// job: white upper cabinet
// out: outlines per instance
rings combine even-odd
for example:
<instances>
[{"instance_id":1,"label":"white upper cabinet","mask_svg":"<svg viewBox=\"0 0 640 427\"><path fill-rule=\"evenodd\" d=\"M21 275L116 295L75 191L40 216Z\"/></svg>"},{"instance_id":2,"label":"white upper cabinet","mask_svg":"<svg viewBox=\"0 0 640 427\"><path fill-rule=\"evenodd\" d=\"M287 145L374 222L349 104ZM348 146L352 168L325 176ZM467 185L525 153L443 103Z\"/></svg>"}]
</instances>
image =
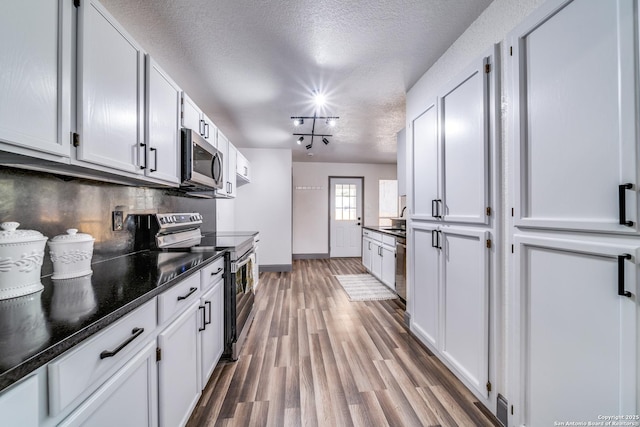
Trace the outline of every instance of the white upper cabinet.
<instances>
[{"instance_id":1,"label":"white upper cabinet","mask_svg":"<svg viewBox=\"0 0 640 427\"><path fill-rule=\"evenodd\" d=\"M413 185L413 219L432 219L437 218L436 214L439 190L439 152L438 133L437 106L434 102L419 116L413 120L412 128L413 132L412 157L413 161L412 169L413 173L412 179Z\"/></svg>"},{"instance_id":2,"label":"white upper cabinet","mask_svg":"<svg viewBox=\"0 0 640 427\"><path fill-rule=\"evenodd\" d=\"M182 99L181 104L182 108L181 119L181 123L182 127L190 129L197 131L201 136L204 128L202 118L203 114L197 105L191 99L186 93L182 92Z\"/></svg>"},{"instance_id":3,"label":"white upper cabinet","mask_svg":"<svg viewBox=\"0 0 640 427\"><path fill-rule=\"evenodd\" d=\"M493 103L490 85L490 74L494 56L490 54L475 61L440 92L440 96L430 102L424 112L412 121L412 182L413 211L412 220L434 220L459 223L478 224L487 224L489 215L490 155L491 146L490 129L490 109Z\"/></svg>"},{"instance_id":4,"label":"white upper cabinet","mask_svg":"<svg viewBox=\"0 0 640 427\"><path fill-rule=\"evenodd\" d=\"M440 158L442 174L441 198L436 207L437 215L443 217L445 221L472 223L487 223L486 208L488 204L488 173L489 125L488 74L489 58L482 58L474 63L456 78L440 97L441 160Z\"/></svg>"},{"instance_id":5,"label":"white upper cabinet","mask_svg":"<svg viewBox=\"0 0 640 427\"><path fill-rule=\"evenodd\" d=\"M251 181L251 166L247 158L239 151L237 151L236 160L236 176L237 186L252 182Z\"/></svg>"},{"instance_id":6,"label":"white upper cabinet","mask_svg":"<svg viewBox=\"0 0 640 427\"><path fill-rule=\"evenodd\" d=\"M182 127L191 129L196 131L213 146L217 148L217 130L214 124L185 92L182 92L182 106L181 123Z\"/></svg>"},{"instance_id":7,"label":"white upper cabinet","mask_svg":"<svg viewBox=\"0 0 640 427\"><path fill-rule=\"evenodd\" d=\"M638 104L637 5L633 0L601 1L556 1L547 3L512 33L509 40L514 57L508 61L513 79L510 96L513 101L513 138L515 142L515 225L574 230L631 233L638 233Z\"/></svg>"},{"instance_id":8,"label":"white upper cabinet","mask_svg":"<svg viewBox=\"0 0 640 427\"><path fill-rule=\"evenodd\" d=\"M96 0L83 0L78 9L78 109L77 116L80 141L77 151L77 160L140 175L145 168L144 159L143 117L144 103L144 53L141 48Z\"/></svg>"},{"instance_id":9,"label":"white upper cabinet","mask_svg":"<svg viewBox=\"0 0 640 427\"><path fill-rule=\"evenodd\" d=\"M230 142L228 144L227 165L228 163L227 172L227 187L228 185L227 194L230 197L236 197L237 191L236 179L237 159L237 150L235 146Z\"/></svg>"},{"instance_id":10,"label":"white upper cabinet","mask_svg":"<svg viewBox=\"0 0 640 427\"><path fill-rule=\"evenodd\" d=\"M146 148L146 168L145 172L148 176L160 179L175 184L180 184L180 160L181 156L180 123L180 108L181 90L177 85L158 65L151 57L147 54L146 67Z\"/></svg>"},{"instance_id":11,"label":"white upper cabinet","mask_svg":"<svg viewBox=\"0 0 640 427\"><path fill-rule=\"evenodd\" d=\"M217 133L218 149L222 155L223 163L223 188L216 191L216 195L223 198L232 198L236 196L236 156L237 150L224 134L218 130Z\"/></svg>"},{"instance_id":12,"label":"white upper cabinet","mask_svg":"<svg viewBox=\"0 0 640 427\"><path fill-rule=\"evenodd\" d=\"M398 196L406 196L407 192L407 188L406 183L407 179L406 175L407 171L406 164L406 129L403 129L397 133L397 172L398 192Z\"/></svg>"},{"instance_id":13,"label":"white upper cabinet","mask_svg":"<svg viewBox=\"0 0 640 427\"><path fill-rule=\"evenodd\" d=\"M0 15L0 56L1 60L0 97L0 148L4 151L10 151L40 157L45 153L52 155L49 159L62 156L68 158L70 154L71 75L72 1L34 0L27 2L15 1L3 3Z\"/></svg>"}]
</instances>

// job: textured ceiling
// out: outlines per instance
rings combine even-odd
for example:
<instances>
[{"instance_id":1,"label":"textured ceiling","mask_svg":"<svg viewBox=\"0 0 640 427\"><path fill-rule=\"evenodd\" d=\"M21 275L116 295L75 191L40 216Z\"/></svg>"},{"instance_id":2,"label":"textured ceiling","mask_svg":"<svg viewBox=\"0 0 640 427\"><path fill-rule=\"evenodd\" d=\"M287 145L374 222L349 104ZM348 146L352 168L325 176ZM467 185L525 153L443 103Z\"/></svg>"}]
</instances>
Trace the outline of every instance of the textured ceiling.
<instances>
[{"instance_id":1,"label":"textured ceiling","mask_svg":"<svg viewBox=\"0 0 640 427\"><path fill-rule=\"evenodd\" d=\"M488 0L288 0L100 0L127 30L179 84L237 147L266 148L293 148L293 161L396 163L396 133L405 126L405 93L492 1ZM297 145L293 132L309 133L310 124L295 129L289 117L299 115L313 115L315 110L312 100L313 90L323 91L327 97L327 106L317 114L340 116L335 127L326 132L334 135L327 146L316 137L312 149Z\"/></svg>"}]
</instances>

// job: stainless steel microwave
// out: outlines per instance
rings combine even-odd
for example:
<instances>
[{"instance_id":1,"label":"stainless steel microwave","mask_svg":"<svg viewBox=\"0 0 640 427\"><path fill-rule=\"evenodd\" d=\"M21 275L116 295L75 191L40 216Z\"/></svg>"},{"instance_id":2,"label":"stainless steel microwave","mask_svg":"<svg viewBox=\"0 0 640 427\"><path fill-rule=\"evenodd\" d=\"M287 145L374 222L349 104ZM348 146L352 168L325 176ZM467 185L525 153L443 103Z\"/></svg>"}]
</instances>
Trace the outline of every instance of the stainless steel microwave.
<instances>
[{"instance_id":1,"label":"stainless steel microwave","mask_svg":"<svg viewBox=\"0 0 640 427\"><path fill-rule=\"evenodd\" d=\"M191 129L182 128L182 180L181 187L186 190L193 191L209 191L223 188L223 158L221 153L195 131Z\"/></svg>"}]
</instances>

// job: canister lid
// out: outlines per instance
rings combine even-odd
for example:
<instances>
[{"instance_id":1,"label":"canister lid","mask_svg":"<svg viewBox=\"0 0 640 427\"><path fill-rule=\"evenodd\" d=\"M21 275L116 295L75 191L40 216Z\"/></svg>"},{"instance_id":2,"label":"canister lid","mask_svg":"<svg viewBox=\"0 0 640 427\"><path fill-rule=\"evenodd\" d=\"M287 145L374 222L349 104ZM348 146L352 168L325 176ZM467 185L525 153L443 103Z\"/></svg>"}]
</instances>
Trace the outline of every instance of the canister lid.
<instances>
[{"instance_id":1,"label":"canister lid","mask_svg":"<svg viewBox=\"0 0 640 427\"><path fill-rule=\"evenodd\" d=\"M33 230L17 230L20 224L17 222L4 222L0 224L1 231L0 232L0 244L13 243L17 243L46 240L47 238L37 231Z\"/></svg>"},{"instance_id":2,"label":"canister lid","mask_svg":"<svg viewBox=\"0 0 640 427\"><path fill-rule=\"evenodd\" d=\"M60 243L75 243L89 241L94 241L94 239L91 235L83 233L78 233L78 229L73 228L66 230L67 234L58 235L51 239L51 242Z\"/></svg>"}]
</instances>

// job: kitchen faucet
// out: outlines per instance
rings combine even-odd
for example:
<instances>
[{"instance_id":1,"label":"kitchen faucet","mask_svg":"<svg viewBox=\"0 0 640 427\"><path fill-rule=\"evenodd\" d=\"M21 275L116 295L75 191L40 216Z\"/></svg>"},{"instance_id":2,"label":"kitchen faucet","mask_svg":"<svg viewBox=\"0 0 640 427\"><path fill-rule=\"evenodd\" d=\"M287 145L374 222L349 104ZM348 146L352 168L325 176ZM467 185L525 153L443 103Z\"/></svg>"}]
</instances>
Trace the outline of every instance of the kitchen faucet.
<instances>
[{"instance_id":1,"label":"kitchen faucet","mask_svg":"<svg viewBox=\"0 0 640 427\"><path fill-rule=\"evenodd\" d=\"M400 217L402 218L404 214L405 209L406 211L406 206L401 210L401 214Z\"/></svg>"}]
</instances>

